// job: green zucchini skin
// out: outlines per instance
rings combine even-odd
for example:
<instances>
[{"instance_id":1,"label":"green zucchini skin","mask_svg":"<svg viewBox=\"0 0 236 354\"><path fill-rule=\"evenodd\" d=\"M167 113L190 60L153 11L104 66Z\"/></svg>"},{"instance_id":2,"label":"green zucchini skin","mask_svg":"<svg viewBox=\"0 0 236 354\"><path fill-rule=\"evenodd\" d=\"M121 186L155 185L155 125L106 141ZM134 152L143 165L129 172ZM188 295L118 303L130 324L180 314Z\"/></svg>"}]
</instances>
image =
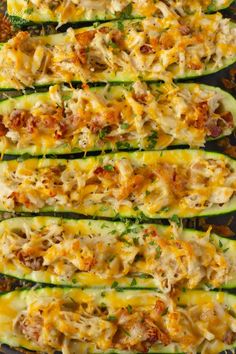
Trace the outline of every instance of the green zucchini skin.
<instances>
[{"instance_id":1,"label":"green zucchini skin","mask_svg":"<svg viewBox=\"0 0 236 354\"><path fill-rule=\"evenodd\" d=\"M17 148L17 146L10 143L5 148L4 142L2 143L0 137L0 154L18 155L29 154L32 156L37 156L53 154L62 155L60 154L80 153L84 151L90 151L119 150L119 144L117 147L107 142L102 145L93 146L89 149L84 150L77 146L72 147L69 143L65 142L58 146L52 147L32 145L25 147ZM0 102L0 115L8 115L15 109L24 109L25 105L30 112L30 105L33 107L35 103L42 102L45 104L50 104L50 98L49 91L40 93L34 93L26 95L18 96L15 99L11 98ZM232 133L236 126L236 99L227 92L217 87L200 84L199 86L201 89L218 93L223 97L220 103L226 111L228 111L232 113L234 121L234 126L231 131ZM134 149L139 148L139 143L127 140L129 147L121 150ZM181 88L185 88L191 90L193 84L183 83L178 85ZM171 144L172 146L185 145L187 143L175 140ZM103 87L95 87L90 89L97 94ZM153 150L162 150L157 140L156 144L153 148ZM151 88L161 87L161 85L156 84L152 84L148 86ZM216 138L208 138L208 140L217 140L227 135L222 135ZM65 91L66 96L71 94L69 89ZM115 85L110 88L116 90ZM127 87L129 91L130 85L123 87ZM121 86L120 84L117 89Z\"/></svg>"},{"instance_id":2,"label":"green zucchini skin","mask_svg":"<svg viewBox=\"0 0 236 354\"><path fill-rule=\"evenodd\" d=\"M106 297L102 296L104 292L94 289L86 289L84 290L68 288L49 288L48 287L31 290L19 290L6 293L0 295L0 343L8 345L12 347L19 347L34 351L40 351L40 347L25 338L19 334L13 333L13 320L26 308L28 304L34 301L34 303L47 297L59 299L72 299L76 302L82 301L88 296L98 305L105 302L109 307L112 303L112 297L115 296L116 300L115 308L119 308L119 302L122 301L122 304L136 303L140 303L140 306L144 306L148 298L150 306L154 305L159 293L155 292L142 290L136 291L129 290L117 293L113 290L106 291ZM181 293L177 301L180 306L193 306L199 303L219 302L235 313L236 303L235 295L214 291L204 291L196 290L194 291L188 291ZM183 352L173 343L165 347L160 344L154 344L149 351L150 354L179 354ZM90 354L109 354L113 353L122 354L138 354L137 352L131 351L108 350L104 351L97 350L87 342L86 348ZM236 344L234 342L231 346L220 342L220 350L233 349Z\"/></svg>"},{"instance_id":3,"label":"green zucchini skin","mask_svg":"<svg viewBox=\"0 0 236 354\"><path fill-rule=\"evenodd\" d=\"M21 11L18 4L18 7L14 6L17 4L17 0L8 0L8 15L11 22L15 27L21 27L23 28L34 24L38 25L47 24L58 24L58 20L56 15L43 15L37 8L32 10L34 11ZM68 19L67 23L72 24L79 24L90 21L92 22L97 21L104 21L124 19L124 14L113 14L111 13L103 16L99 15L93 18L86 17L86 13L84 16L77 19L74 18ZM208 7L202 10L206 13L212 13L228 8L232 4L233 0L226 0L222 5L213 0ZM125 19L134 19L143 18L142 14L136 13L132 11L125 14Z\"/></svg>"},{"instance_id":4,"label":"green zucchini skin","mask_svg":"<svg viewBox=\"0 0 236 354\"><path fill-rule=\"evenodd\" d=\"M70 168L81 171L90 171L102 165L104 160L106 164L109 157L113 162L125 158L134 162L136 161L146 165L154 162L161 163L168 161L172 164L182 164L182 161L194 161L198 158L207 159L218 159L231 166L232 170L236 172L236 160L222 154L214 152L207 152L202 150L178 149L174 150L150 151L142 152L138 151L132 152L124 152L107 154L100 156L87 157L82 159L69 160L61 159L30 159L20 162L16 160L6 161L1 161L0 166L4 174L9 173L19 167L21 168L27 165L27 169L33 171L39 167L55 167L63 165ZM19 206L11 207L5 206L4 201L0 203L0 210L10 212L17 212L36 213L41 212L74 213L82 215L92 216L96 218L101 217L105 217L118 219L125 218L137 218L141 220L150 219L167 219L176 215L180 218L187 218L227 214L236 210L236 196L233 196L229 201L222 206L214 205L199 211L195 210L182 210L176 205L169 208L164 208L159 211L150 213L151 212L143 211L133 207L121 207L115 210L110 204L93 204L86 206L82 204L75 207L70 207L60 204L47 205L40 208L26 208L22 202Z\"/></svg>"},{"instance_id":5,"label":"green zucchini skin","mask_svg":"<svg viewBox=\"0 0 236 354\"><path fill-rule=\"evenodd\" d=\"M139 79L143 81L150 82L162 82L162 75L153 73L149 73L142 75L141 71L139 76L130 72L123 70L124 71L110 72L105 72L97 73L97 78L91 78L89 82L112 83L131 83ZM236 62L236 55L234 56L230 56L222 60L222 64L220 66L210 63L206 64L204 69L200 73L190 69L186 70L184 74L173 73L173 79L175 80L192 79L216 73L229 66ZM73 75L73 77L69 81L65 79L58 78L54 79L49 77L43 79L37 80L33 82L31 87L47 87L51 85L59 84L64 82L69 83L77 84L81 84L81 77L77 75ZM47 46L47 44L53 43L53 45L57 44L61 44L65 43L66 32L43 36L39 36L40 40ZM11 83L4 77L0 77L0 91L17 90L15 86ZM120 22L112 21L107 23L108 26L112 28L117 28ZM75 34L82 32L85 30L94 30L93 26L89 27L86 27L82 29L76 29ZM130 23L135 23L139 20L123 20L122 22L124 26ZM230 27L236 27L236 24L231 21L230 23ZM4 43L0 43L0 51L4 44Z\"/></svg>"},{"instance_id":6,"label":"green zucchini skin","mask_svg":"<svg viewBox=\"0 0 236 354\"><path fill-rule=\"evenodd\" d=\"M46 226L54 224L72 228L73 232L79 233L80 227L84 230L89 230L88 234L101 235L105 235L111 233L115 229L121 236L127 228L127 223L84 219L66 219L54 217L35 216L37 217L23 217L13 218L5 220L0 223L0 240L5 230L24 230L24 226L32 228L37 231ZM114 280L113 278L104 279L99 276L86 277L86 272L80 272L81 276L73 276L73 279L63 279L59 276L51 274L47 271L34 271L24 266L14 268L8 264L5 265L3 260L0 265L0 273L18 279L31 281L39 283L73 287L85 287L102 288L111 287ZM141 273L140 276L124 277L117 279L117 288L129 288L132 282L132 289L138 289L142 288L149 289L157 289L155 282L152 278L143 277ZM225 256L233 265L235 262L236 244L236 240L225 238L215 234L211 234L211 238L212 242L217 248L225 250ZM168 230L168 226L164 226L155 224L134 224L129 233L132 237L139 237L139 232L151 226L156 229L159 235L163 235ZM189 241L200 238L205 236L205 232L198 231L191 229L184 229L181 233L180 238ZM236 287L236 274L230 274L229 280L224 284L220 288L229 289ZM201 284L199 288L205 288L206 284Z\"/></svg>"}]
</instances>

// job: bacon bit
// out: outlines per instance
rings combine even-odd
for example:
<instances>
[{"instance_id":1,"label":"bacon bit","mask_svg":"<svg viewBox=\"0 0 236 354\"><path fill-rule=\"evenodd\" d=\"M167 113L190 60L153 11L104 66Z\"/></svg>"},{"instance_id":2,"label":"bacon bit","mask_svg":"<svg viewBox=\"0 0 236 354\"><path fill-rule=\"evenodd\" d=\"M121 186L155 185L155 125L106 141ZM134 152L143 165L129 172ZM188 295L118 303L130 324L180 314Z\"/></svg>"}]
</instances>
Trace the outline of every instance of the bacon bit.
<instances>
[{"instance_id":1,"label":"bacon bit","mask_svg":"<svg viewBox=\"0 0 236 354\"><path fill-rule=\"evenodd\" d=\"M166 309L166 306L164 302L160 300L157 300L155 305L155 309L158 315L160 315L164 313Z\"/></svg>"},{"instance_id":2,"label":"bacon bit","mask_svg":"<svg viewBox=\"0 0 236 354\"><path fill-rule=\"evenodd\" d=\"M109 28L105 26L101 28L100 27L98 31L101 33L102 33L106 34L110 32L110 28Z\"/></svg>"},{"instance_id":3,"label":"bacon bit","mask_svg":"<svg viewBox=\"0 0 236 354\"><path fill-rule=\"evenodd\" d=\"M118 30L114 30L116 31L112 31L111 36L112 43L113 41L118 47L122 48L124 44L124 37L122 32Z\"/></svg>"},{"instance_id":4,"label":"bacon bit","mask_svg":"<svg viewBox=\"0 0 236 354\"><path fill-rule=\"evenodd\" d=\"M223 342L229 345L233 344L235 341L236 337L236 333L235 333L231 330L227 330L223 338Z\"/></svg>"},{"instance_id":5,"label":"bacon bit","mask_svg":"<svg viewBox=\"0 0 236 354\"><path fill-rule=\"evenodd\" d=\"M85 48L80 48L79 51L78 50L75 54L74 61L76 63L80 63L84 65L87 63L87 53Z\"/></svg>"},{"instance_id":6,"label":"bacon bit","mask_svg":"<svg viewBox=\"0 0 236 354\"><path fill-rule=\"evenodd\" d=\"M214 138L215 138L221 135L223 131L223 129L217 125L217 121L213 120L211 120L206 123L207 130L208 129L210 134L209 135Z\"/></svg>"},{"instance_id":7,"label":"bacon bit","mask_svg":"<svg viewBox=\"0 0 236 354\"><path fill-rule=\"evenodd\" d=\"M182 197L185 195L187 179L188 179L187 177L179 173L176 172L178 171L173 171L172 180L172 189L174 196L178 197L176 198Z\"/></svg>"},{"instance_id":8,"label":"bacon bit","mask_svg":"<svg viewBox=\"0 0 236 354\"><path fill-rule=\"evenodd\" d=\"M92 40L93 40L97 32L96 30L92 30L83 32L77 34L76 37L77 40L80 45L80 46L85 47L89 45Z\"/></svg>"},{"instance_id":9,"label":"bacon bit","mask_svg":"<svg viewBox=\"0 0 236 354\"><path fill-rule=\"evenodd\" d=\"M141 94L135 93L133 93L133 98L138 102L142 104L146 104L147 102L148 95L145 93Z\"/></svg>"},{"instance_id":10,"label":"bacon bit","mask_svg":"<svg viewBox=\"0 0 236 354\"><path fill-rule=\"evenodd\" d=\"M226 122L229 127L233 127L234 125L234 121L233 116L231 112L225 112L221 114L221 118Z\"/></svg>"},{"instance_id":11,"label":"bacon bit","mask_svg":"<svg viewBox=\"0 0 236 354\"><path fill-rule=\"evenodd\" d=\"M97 167L94 172L95 175L99 177L97 178L106 178L111 179L113 176L113 170L105 170L103 167L99 166L101 167Z\"/></svg>"},{"instance_id":12,"label":"bacon bit","mask_svg":"<svg viewBox=\"0 0 236 354\"><path fill-rule=\"evenodd\" d=\"M34 129L36 128L36 124L37 118L31 115L28 118L26 125L27 126L27 130L29 133L33 133Z\"/></svg>"},{"instance_id":13,"label":"bacon bit","mask_svg":"<svg viewBox=\"0 0 236 354\"><path fill-rule=\"evenodd\" d=\"M91 132L96 134L97 133L103 129L104 125L104 121L102 120L100 116L94 116L90 121L88 125L90 130L91 130Z\"/></svg>"},{"instance_id":14,"label":"bacon bit","mask_svg":"<svg viewBox=\"0 0 236 354\"><path fill-rule=\"evenodd\" d=\"M197 113L198 111L198 116L196 121L194 121L194 127L198 129L203 129L205 126L205 124L209 115L209 110L208 103L205 101L199 103L196 105Z\"/></svg>"},{"instance_id":15,"label":"bacon bit","mask_svg":"<svg viewBox=\"0 0 236 354\"><path fill-rule=\"evenodd\" d=\"M14 130L18 130L21 128L25 128L27 125L27 121L29 117L30 114L29 111L22 109L16 109L12 111L9 117L10 128Z\"/></svg>"},{"instance_id":16,"label":"bacon bit","mask_svg":"<svg viewBox=\"0 0 236 354\"><path fill-rule=\"evenodd\" d=\"M5 136L8 131L7 127L4 125L3 120L3 116L0 115L0 137Z\"/></svg>"},{"instance_id":17,"label":"bacon bit","mask_svg":"<svg viewBox=\"0 0 236 354\"><path fill-rule=\"evenodd\" d=\"M14 35L15 31L9 20L4 14L0 13L0 42L5 42L10 39Z\"/></svg>"},{"instance_id":18,"label":"bacon bit","mask_svg":"<svg viewBox=\"0 0 236 354\"><path fill-rule=\"evenodd\" d=\"M157 327L150 327L147 332L148 338L146 342L151 344L151 345L158 341L162 343L166 346L166 345L170 344L171 341L169 335L166 333L162 331Z\"/></svg>"},{"instance_id":19,"label":"bacon bit","mask_svg":"<svg viewBox=\"0 0 236 354\"><path fill-rule=\"evenodd\" d=\"M140 52L143 54L150 54L155 53L155 52L151 46L147 44L145 44L140 47Z\"/></svg>"},{"instance_id":20,"label":"bacon bit","mask_svg":"<svg viewBox=\"0 0 236 354\"><path fill-rule=\"evenodd\" d=\"M36 257L32 255L30 255L21 250L17 254L17 258L18 256L19 261L27 267L33 270L37 271L41 269L43 264L43 257L39 256L40 257Z\"/></svg>"},{"instance_id":21,"label":"bacon bit","mask_svg":"<svg viewBox=\"0 0 236 354\"><path fill-rule=\"evenodd\" d=\"M149 235L153 237L157 237L158 235L156 228L153 226L152 226L148 227L148 228L144 230L144 234L147 235Z\"/></svg>"},{"instance_id":22,"label":"bacon bit","mask_svg":"<svg viewBox=\"0 0 236 354\"><path fill-rule=\"evenodd\" d=\"M16 206L19 206L23 204L24 205L28 208L32 207L31 206L31 203L29 199L24 195L21 193L16 192L12 192L10 196L10 198L12 198Z\"/></svg>"},{"instance_id":23,"label":"bacon bit","mask_svg":"<svg viewBox=\"0 0 236 354\"><path fill-rule=\"evenodd\" d=\"M101 167L97 167L94 172L94 174L99 175L104 173L105 172L104 168L100 166Z\"/></svg>"},{"instance_id":24,"label":"bacon bit","mask_svg":"<svg viewBox=\"0 0 236 354\"><path fill-rule=\"evenodd\" d=\"M178 298L179 294L180 296L181 290L182 289L175 287L173 288L172 288L169 294L169 296L173 299L174 299Z\"/></svg>"},{"instance_id":25,"label":"bacon bit","mask_svg":"<svg viewBox=\"0 0 236 354\"><path fill-rule=\"evenodd\" d=\"M181 34L183 35L187 35L191 33L191 31L190 27L186 25L181 25L179 29Z\"/></svg>"},{"instance_id":26,"label":"bacon bit","mask_svg":"<svg viewBox=\"0 0 236 354\"><path fill-rule=\"evenodd\" d=\"M68 128L66 124L67 123L61 122L59 124L59 129L55 131L55 134L54 135L56 139L60 139L64 138L67 132Z\"/></svg>"},{"instance_id":27,"label":"bacon bit","mask_svg":"<svg viewBox=\"0 0 236 354\"><path fill-rule=\"evenodd\" d=\"M202 63L198 62L200 63L195 62L192 62L188 63L187 67L192 70L200 70L202 67Z\"/></svg>"}]
</instances>

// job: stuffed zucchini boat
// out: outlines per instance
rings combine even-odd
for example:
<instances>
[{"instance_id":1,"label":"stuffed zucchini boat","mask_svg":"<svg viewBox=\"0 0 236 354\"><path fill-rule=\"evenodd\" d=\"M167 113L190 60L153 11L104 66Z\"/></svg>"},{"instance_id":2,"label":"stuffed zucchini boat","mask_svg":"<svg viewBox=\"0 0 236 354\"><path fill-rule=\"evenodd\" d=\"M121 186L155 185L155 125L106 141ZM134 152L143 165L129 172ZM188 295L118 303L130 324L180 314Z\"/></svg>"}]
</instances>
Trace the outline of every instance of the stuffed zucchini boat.
<instances>
[{"instance_id":1,"label":"stuffed zucchini boat","mask_svg":"<svg viewBox=\"0 0 236 354\"><path fill-rule=\"evenodd\" d=\"M183 230L174 223L169 226L164 226L153 224L142 224L87 220L73 220L50 217L21 217L5 220L0 223L0 273L18 278L36 282L78 287L149 288L156 288L164 293L168 293L181 288L191 289L200 288L231 288L236 287L236 263L235 259L236 247L236 241L224 238L214 234L187 229Z\"/></svg>"},{"instance_id":2,"label":"stuffed zucchini boat","mask_svg":"<svg viewBox=\"0 0 236 354\"><path fill-rule=\"evenodd\" d=\"M236 58L236 26L228 19L224 19L220 13L207 15L197 13L183 18L170 15L163 14L163 18L150 18L139 20L114 21L96 26L78 29L69 28L67 32L47 36L33 37L27 32L21 32L0 47L0 89L20 89L27 87L49 85L54 83L87 81L96 82L128 82L140 79L149 81L154 80L160 80L169 81L173 79L195 77L216 72L235 62Z\"/></svg>"},{"instance_id":3,"label":"stuffed zucchini boat","mask_svg":"<svg viewBox=\"0 0 236 354\"><path fill-rule=\"evenodd\" d=\"M64 354L71 353L121 353L126 354L143 353L190 353L215 354L235 346L236 328L236 296L221 292L197 291L189 291L183 292L176 298L171 298L166 295L151 291L128 291L118 292L114 290L100 291L93 289L84 290L69 288L42 288L35 290L13 291L0 296L0 341L13 347L21 347L42 352L53 353L57 350Z\"/></svg>"},{"instance_id":4,"label":"stuffed zucchini boat","mask_svg":"<svg viewBox=\"0 0 236 354\"><path fill-rule=\"evenodd\" d=\"M96 217L128 217L169 218L175 215L184 218L228 213L236 209L236 161L222 154L202 151L184 149L186 150L173 150L138 152L125 152L72 160L58 159L29 159L21 162L17 160L5 161L0 161L0 210L12 212L37 212L41 211L66 212L73 212Z\"/></svg>"},{"instance_id":5,"label":"stuffed zucchini boat","mask_svg":"<svg viewBox=\"0 0 236 354\"><path fill-rule=\"evenodd\" d=\"M232 0L194 0L196 1L184 0L180 1L172 0L165 2L160 1L148 0L142 2L138 0L100 0L99 2L95 0L40 0L7 0L7 8L8 14L12 20L13 24L27 25L33 22L39 24L53 22L61 24L66 23L75 23L87 21L92 21L122 19L126 19L155 16L159 17L164 4L182 14L192 13L193 11L202 10L208 12L214 12L228 7L232 2Z\"/></svg>"},{"instance_id":6,"label":"stuffed zucchini boat","mask_svg":"<svg viewBox=\"0 0 236 354\"><path fill-rule=\"evenodd\" d=\"M62 89L58 86L51 86L48 92L31 94L8 99L0 103L0 152L10 154L22 154L27 153L34 155L75 153L83 151L128 149L132 148L147 149L162 149L170 145L185 144L195 147L203 146L207 140L217 138L231 134L235 127L236 117L236 100L228 93L220 89L204 85L192 84L183 84L177 85L167 84L159 85L155 84L147 86L145 83L137 82L132 86L111 86L90 88L86 85L81 89Z\"/></svg>"}]
</instances>

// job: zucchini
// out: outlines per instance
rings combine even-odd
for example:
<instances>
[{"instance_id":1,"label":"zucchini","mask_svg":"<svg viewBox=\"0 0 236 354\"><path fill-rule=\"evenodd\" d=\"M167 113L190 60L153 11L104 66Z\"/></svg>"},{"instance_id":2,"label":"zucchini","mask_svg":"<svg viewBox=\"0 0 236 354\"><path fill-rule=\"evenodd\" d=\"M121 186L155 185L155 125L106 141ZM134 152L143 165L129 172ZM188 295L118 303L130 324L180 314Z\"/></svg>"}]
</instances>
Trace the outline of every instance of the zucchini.
<instances>
[{"instance_id":1,"label":"zucchini","mask_svg":"<svg viewBox=\"0 0 236 354\"><path fill-rule=\"evenodd\" d=\"M162 291L167 292L177 287L194 288L211 287L232 288L236 287L235 261L236 241L224 238L214 234L187 229L176 231L175 226L164 226L153 224L136 224L104 221L63 219L54 217L44 217L21 217L5 220L0 223L0 273L20 279L49 284L78 287L111 287L116 279L116 288L126 288L132 286L132 288L156 288ZM181 258L188 257L191 252L192 262L184 264L186 258L182 263L184 270L180 267L174 267L173 258L178 258L179 247L192 251L186 252L182 251ZM199 251L203 254L212 254L212 259L202 260L198 255ZM170 265L178 274L178 278L168 269ZM160 265L166 274L161 277L159 271ZM79 248L84 254L82 258L77 255ZM44 247L47 239L48 245ZM101 260L100 253L104 255ZM202 276L199 277L200 268ZM120 268L116 269L119 262ZM127 257L130 261L127 265ZM71 267L67 264L71 262Z\"/></svg>"},{"instance_id":2,"label":"zucchini","mask_svg":"<svg viewBox=\"0 0 236 354\"><path fill-rule=\"evenodd\" d=\"M101 21L127 18L127 19L144 17L149 16L158 16L159 4L152 0L146 1L144 5L141 6L137 1L130 1L122 2L121 11L109 11L109 6L111 9L111 0L105 1L106 4L101 4L100 9L92 10L83 6L76 5L71 0L68 8L68 1L66 11L62 8L65 7L65 1L57 2L54 7L44 3L39 6L34 2L22 0L8 0L7 5L8 14L13 24L21 25L29 25L33 23L40 25L44 23L78 23L88 21ZM181 6L174 1L170 1L170 5L173 9L180 10L180 6L183 12L192 12L200 8L207 12L213 12L229 7L233 0L222 0L224 1L214 0L205 2L197 1L194 3L189 4L188 1L183 0ZM160 1L162 7L164 6Z\"/></svg>"},{"instance_id":3,"label":"zucchini","mask_svg":"<svg viewBox=\"0 0 236 354\"><path fill-rule=\"evenodd\" d=\"M91 151L130 149L134 148L159 150L171 145L183 145L187 144L193 147L203 146L206 140L210 140L231 134L235 127L236 117L236 100L228 93L218 88L205 85L187 84L171 85L167 84L161 85L153 84L148 86L136 82L134 90L130 85L125 86L98 87L82 90L66 90L60 91L57 86L52 86L49 91L16 97L0 102L0 115L1 119L0 132L0 153L5 154L21 155L27 153L31 155L62 154ZM84 104L88 99L90 104ZM195 120L192 118L195 111ZM102 114L97 114L100 109Z\"/></svg>"},{"instance_id":4,"label":"zucchini","mask_svg":"<svg viewBox=\"0 0 236 354\"><path fill-rule=\"evenodd\" d=\"M0 179L1 191L0 210L12 212L71 212L98 217L170 218L174 215L183 218L206 216L229 213L236 209L235 182L236 161L222 154L195 150L172 150L140 152L127 152L117 153L72 160L60 159L30 159L23 161L0 161Z\"/></svg>"},{"instance_id":5,"label":"zucchini","mask_svg":"<svg viewBox=\"0 0 236 354\"><path fill-rule=\"evenodd\" d=\"M235 295L219 292L193 291L182 292L176 301L152 291L131 291L117 292L113 290L102 292L94 289L86 290L67 288L42 288L35 290L13 291L0 296L0 341L13 347L21 347L42 352L53 352L53 350L65 350L65 345L69 353L115 353L128 354L146 352L144 348L148 348L150 353L180 353L184 351L191 352L190 348L202 353L215 354L223 350L235 347L235 327L236 301ZM179 316L178 326L182 329L176 333L170 324L177 324L174 319ZM142 327L142 334L135 337L135 333ZM58 340L59 334L61 339L67 338L67 346L64 342ZM184 321L185 315L192 320L191 325L189 321ZM128 321L121 322L121 316ZM188 344L184 339L188 334ZM149 341L150 335L150 329L153 337ZM82 331L87 324L87 331ZM40 320L44 320L45 328ZM114 336L115 331L119 336ZM143 322L138 320L143 318ZM141 324L146 322L146 326Z\"/></svg>"},{"instance_id":6,"label":"zucchini","mask_svg":"<svg viewBox=\"0 0 236 354\"><path fill-rule=\"evenodd\" d=\"M70 28L67 32L38 37L32 37L26 32L20 32L12 40L0 46L0 89L21 89L34 86L45 86L63 82L131 82L140 79L144 81L179 79L197 77L214 73L234 63L236 59L235 40L235 24L222 18L221 13L207 15L193 15L182 18L168 16L161 19L149 18L141 20L112 21L95 27L82 28L74 30ZM199 51L199 42L204 43ZM136 44L140 38L140 44ZM211 48L210 52L205 48Z\"/></svg>"}]
</instances>

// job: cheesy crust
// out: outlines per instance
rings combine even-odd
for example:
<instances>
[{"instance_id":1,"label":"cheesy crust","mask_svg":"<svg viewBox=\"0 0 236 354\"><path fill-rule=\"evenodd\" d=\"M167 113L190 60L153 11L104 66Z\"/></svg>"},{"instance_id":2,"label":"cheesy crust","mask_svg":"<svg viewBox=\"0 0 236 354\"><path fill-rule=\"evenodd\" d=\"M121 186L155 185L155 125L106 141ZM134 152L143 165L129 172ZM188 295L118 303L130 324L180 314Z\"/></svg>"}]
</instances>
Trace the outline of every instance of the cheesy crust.
<instances>
[{"instance_id":1,"label":"cheesy crust","mask_svg":"<svg viewBox=\"0 0 236 354\"><path fill-rule=\"evenodd\" d=\"M31 159L21 162L15 160L1 162L0 178L1 194L0 209L8 211L24 211L37 212L41 210L67 211L96 216L121 216L136 217L144 215L151 218L158 217L171 217L174 213L181 217L187 217L207 214L214 210L223 208L228 205L234 205L234 198L236 183L235 162L224 155L191 150L158 151L108 154L101 156L66 161L61 159Z\"/></svg>"},{"instance_id":2,"label":"cheesy crust","mask_svg":"<svg viewBox=\"0 0 236 354\"><path fill-rule=\"evenodd\" d=\"M63 289L54 289L46 288L22 292L13 292L1 297L0 304L4 307L0 317L1 324L0 337L4 337L2 330L12 333L12 341L30 348L49 353L59 350L64 354L71 353L107 353L114 349L119 353L145 352L149 350L154 353L175 352L214 354L226 348L232 348L235 342L236 327L235 314L235 302L234 297L223 293L198 291L180 293L179 299L154 292L142 291L125 291L121 293L111 290L102 291L95 290Z\"/></svg>"},{"instance_id":3,"label":"cheesy crust","mask_svg":"<svg viewBox=\"0 0 236 354\"><path fill-rule=\"evenodd\" d=\"M148 18L141 20L133 20L121 22L112 22L89 28L75 30L71 28L65 33L41 37L31 37L28 32L20 32L13 38L2 46L0 52L0 78L2 88L11 88L20 89L37 85L45 85L62 82L81 81L85 82L108 81L159 80L170 81L174 78L198 76L216 71L234 62L236 55L236 42L235 27L228 19L224 19L220 13L207 15L198 12L190 16L181 17L174 15L164 8L162 18Z\"/></svg>"},{"instance_id":4,"label":"cheesy crust","mask_svg":"<svg viewBox=\"0 0 236 354\"><path fill-rule=\"evenodd\" d=\"M8 0L8 13L12 16L19 16L26 20L40 23L53 21L61 24L69 22L92 21L104 20L122 18L148 17L152 16L159 17L161 14L161 9L164 3L171 9L182 15L196 11L216 11L230 5L229 0L218 0L213 2L210 0L196 0L192 1L188 0L169 0L164 2L151 0L100 0L99 2L95 0L28 0L27 2L23 0Z\"/></svg>"},{"instance_id":5,"label":"cheesy crust","mask_svg":"<svg viewBox=\"0 0 236 354\"><path fill-rule=\"evenodd\" d=\"M4 153L28 152L32 154L67 153L82 151L105 150L110 149L114 150L136 148L151 150L162 149L170 145L187 144L192 147L204 146L206 140L230 134L234 128L236 116L236 101L227 93L216 88L195 84L173 85L175 84L149 85L136 81L132 86L109 86L97 88L90 88L86 85L81 89L62 89L58 86L51 86L47 93L39 93L7 100L0 104L0 150Z\"/></svg>"},{"instance_id":6,"label":"cheesy crust","mask_svg":"<svg viewBox=\"0 0 236 354\"><path fill-rule=\"evenodd\" d=\"M70 220L46 217L22 218L5 221L0 230L0 273L6 273L20 278L25 274L29 280L33 279L44 283L49 282L79 286L112 286L116 280L117 287L134 285L138 287L149 286L155 287L165 293L169 293L183 287L190 289L207 286L213 288L218 288L235 279L236 264L234 260L234 246L230 244L224 244L224 239L211 235L209 230L205 233L183 230L174 223L167 227L151 224L138 224L85 220ZM149 279L143 282L142 278Z\"/></svg>"}]
</instances>

